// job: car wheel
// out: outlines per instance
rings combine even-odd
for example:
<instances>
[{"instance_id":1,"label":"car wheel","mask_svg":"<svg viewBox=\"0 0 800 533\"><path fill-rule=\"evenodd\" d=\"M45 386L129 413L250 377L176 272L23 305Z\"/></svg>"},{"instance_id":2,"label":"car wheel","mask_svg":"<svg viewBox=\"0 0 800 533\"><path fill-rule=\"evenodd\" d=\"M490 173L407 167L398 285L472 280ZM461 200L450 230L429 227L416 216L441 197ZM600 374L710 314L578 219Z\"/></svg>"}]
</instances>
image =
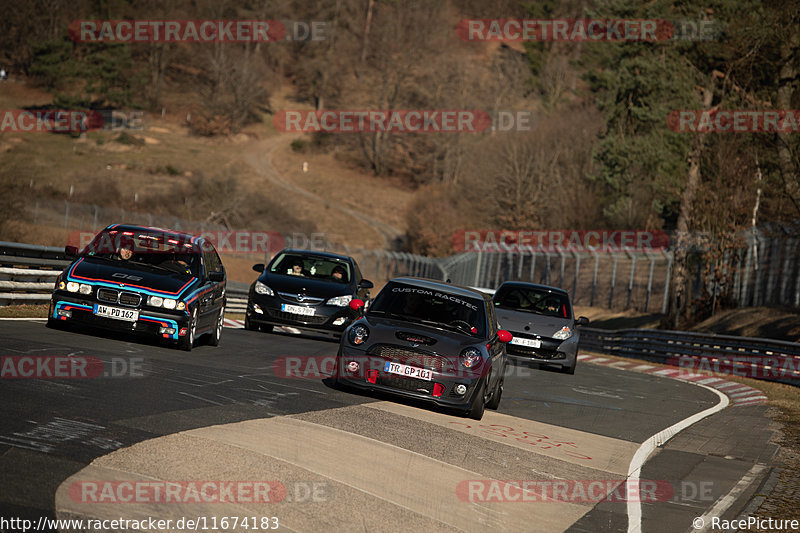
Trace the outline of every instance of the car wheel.
<instances>
[{"instance_id":1,"label":"car wheel","mask_svg":"<svg viewBox=\"0 0 800 533\"><path fill-rule=\"evenodd\" d=\"M482 379L478 390L473 401L473 403L467 414L468 417L475 420L481 420L485 411L486 399L486 379Z\"/></svg>"},{"instance_id":2,"label":"car wheel","mask_svg":"<svg viewBox=\"0 0 800 533\"><path fill-rule=\"evenodd\" d=\"M181 349L187 351L191 351L193 347L195 338L195 334L197 323L197 316L198 312L196 307L192 314L187 330L187 334L183 338L180 345Z\"/></svg>"},{"instance_id":3,"label":"car wheel","mask_svg":"<svg viewBox=\"0 0 800 533\"><path fill-rule=\"evenodd\" d=\"M222 331L224 324L224 307L221 307L219 312L214 330L213 330L209 339L209 345L214 346L218 346L220 341Z\"/></svg>"},{"instance_id":4,"label":"car wheel","mask_svg":"<svg viewBox=\"0 0 800 533\"><path fill-rule=\"evenodd\" d=\"M486 408L493 410L498 410L503 391L504 381L504 376L500 378L490 401L486 404Z\"/></svg>"}]
</instances>

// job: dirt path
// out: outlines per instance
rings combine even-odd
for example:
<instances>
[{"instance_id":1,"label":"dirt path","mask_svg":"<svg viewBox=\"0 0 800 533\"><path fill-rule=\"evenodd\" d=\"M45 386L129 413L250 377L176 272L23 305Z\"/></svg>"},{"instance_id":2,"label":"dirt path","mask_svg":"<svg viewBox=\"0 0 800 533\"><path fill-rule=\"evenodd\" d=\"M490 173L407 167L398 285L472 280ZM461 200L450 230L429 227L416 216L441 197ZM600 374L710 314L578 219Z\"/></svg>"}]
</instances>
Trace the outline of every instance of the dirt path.
<instances>
[{"instance_id":1,"label":"dirt path","mask_svg":"<svg viewBox=\"0 0 800 533\"><path fill-rule=\"evenodd\" d=\"M322 206L327 206L340 212L356 220L360 223L380 233L384 239L384 248L388 250L397 250L405 232L396 227L381 221L349 207L335 203L303 188L288 180L277 169L273 163L273 156L278 149L289 144L294 139L290 136L278 135L259 142L243 154L244 161L254 169L258 175L266 179L273 184L282 188L292 194L298 195Z\"/></svg>"}]
</instances>

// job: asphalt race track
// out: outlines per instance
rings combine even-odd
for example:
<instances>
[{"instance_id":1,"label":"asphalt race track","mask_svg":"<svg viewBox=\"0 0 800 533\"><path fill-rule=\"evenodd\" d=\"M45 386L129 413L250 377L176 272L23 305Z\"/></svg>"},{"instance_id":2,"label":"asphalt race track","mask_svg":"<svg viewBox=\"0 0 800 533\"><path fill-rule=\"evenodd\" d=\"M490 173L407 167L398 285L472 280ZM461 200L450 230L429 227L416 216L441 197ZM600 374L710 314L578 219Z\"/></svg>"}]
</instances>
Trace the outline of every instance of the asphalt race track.
<instances>
[{"instance_id":1,"label":"asphalt race track","mask_svg":"<svg viewBox=\"0 0 800 533\"><path fill-rule=\"evenodd\" d=\"M327 340L288 334L267 334L226 327L219 348L201 345L189 353L132 337L47 329L41 320L1 320L0 327L4 362L0 393L3 408L0 429L0 515L37 521L41 518L156 519L173 520L171 530L248 531L276 528L286 531L629 531L629 518L640 513L642 532L688 531L697 516L736 518L768 477L775 450L764 404L732 404L675 435L649 457L638 476L641 484L635 504L604 494L598 487L616 487L627 477L638 448L654 434L721 403L720 395L710 388L658 375L581 362L573 376L519 366L509 368L499 411L487 411L480 423L413 403L332 389L323 375L338 345ZM35 379L9 376L6 358L70 358L93 361L91 378ZM237 484L239 492L223 501L200 499L188 489L205 484L216 488ZM166 482L179 486L172 502L135 492L136 488ZM178 519L203 520L193 527L174 527ZM245 524L221 523L222 517L250 518ZM287 377L287 367L301 374Z\"/></svg>"}]
</instances>

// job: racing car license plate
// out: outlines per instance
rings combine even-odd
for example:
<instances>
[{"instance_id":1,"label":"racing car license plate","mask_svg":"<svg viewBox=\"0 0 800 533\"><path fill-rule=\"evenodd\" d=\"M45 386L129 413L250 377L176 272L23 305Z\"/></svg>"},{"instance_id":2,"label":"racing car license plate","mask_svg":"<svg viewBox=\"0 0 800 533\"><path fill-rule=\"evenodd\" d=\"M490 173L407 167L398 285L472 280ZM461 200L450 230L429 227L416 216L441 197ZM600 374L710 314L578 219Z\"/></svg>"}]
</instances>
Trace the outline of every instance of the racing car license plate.
<instances>
[{"instance_id":1,"label":"racing car license plate","mask_svg":"<svg viewBox=\"0 0 800 533\"><path fill-rule=\"evenodd\" d=\"M530 347L535 348L541 348L541 341L537 339L530 339L518 337L512 337L511 344L512 344Z\"/></svg>"},{"instance_id":2,"label":"racing car license plate","mask_svg":"<svg viewBox=\"0 0 800 533\"><path fill-rule=\"evenodd\" d=\"M313 316L315 313L313 307L300 306L289 304L281 304L281 310L285 312L301 315L308 316Z\"/></svg>"},{"instance_id":3,"label":"racing car license plate","mask_svg":"<svg viewBox=\"0 0 800 533\"><path fill-rule=\"evenodd\" d=\"M100 316L121 320L134 322L138 320L138 310L127 309L107 306L98 304L94 306L94 314Z\"/></svg>"},{"instance_id":4,"label":"racing car license plate","mask_svg":"<svg viewBox=\"0 0 800 533\"><path fill-rule=\"evenodd\" d=\"M429 381L432 380L432 372L429 370L402 364L390 362L385 362L384 371L390 373Z\"/></svg>"}]
</instances>

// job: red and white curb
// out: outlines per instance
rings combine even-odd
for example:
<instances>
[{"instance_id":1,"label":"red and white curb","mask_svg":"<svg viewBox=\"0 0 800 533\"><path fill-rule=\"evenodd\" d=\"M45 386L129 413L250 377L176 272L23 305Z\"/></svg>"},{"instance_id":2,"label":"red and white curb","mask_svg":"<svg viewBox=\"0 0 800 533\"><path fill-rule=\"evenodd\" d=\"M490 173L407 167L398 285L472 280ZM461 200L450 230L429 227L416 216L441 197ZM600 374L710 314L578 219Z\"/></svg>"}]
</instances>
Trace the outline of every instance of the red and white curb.
<instances>
[{"instance_id":1,"label":"red and white curb","mask_svg":"<svg viewBox=\"0 0 800 533\"><path fill-rule=\"evenodd\" d=\"M721 378L702 374L693 373L685 369L663 368L647 364L623 361L597 356L581 354L577 357L580 361L592 364L602 365L620 369L657 375L708 386L718 390L729 397L732 406L741 406L762 404L767 402L767 397L758 389L736 382L727 381Z\"/></svg>"},{"instance_id":2,"label":"red and white curb","mask_svg":"<svg viewBox=\"0 0 800 533\"><path fill-rule=\"evenodd\" d=\"M244 321L240 320L235 320L224 318L224 327L236 329L244 329ZM300 330L292 327L286 326L277 326L273 329L278 332L300 334L301 332Z\"/></svg>"}]
</instances>

